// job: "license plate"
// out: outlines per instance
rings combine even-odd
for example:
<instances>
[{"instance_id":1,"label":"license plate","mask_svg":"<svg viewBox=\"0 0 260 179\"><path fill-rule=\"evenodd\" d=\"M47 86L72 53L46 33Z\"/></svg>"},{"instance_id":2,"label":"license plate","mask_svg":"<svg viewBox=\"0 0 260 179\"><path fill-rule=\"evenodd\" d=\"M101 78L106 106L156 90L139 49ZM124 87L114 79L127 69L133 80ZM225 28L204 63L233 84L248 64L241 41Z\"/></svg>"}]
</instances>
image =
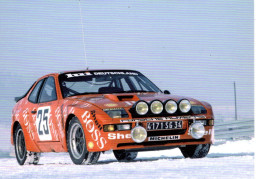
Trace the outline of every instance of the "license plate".
<instances>
[{"instance_id":1,"label":"license plate","mask_svg":"<svg viewBox=\"0 0 260 179\"><path fill-rule=\"evenodd\" d=\"M170 121L168 122L153 122L147 123L147 130L164 130L177 129L181 129L183 128L182 121Z\"/></svg>"}]
</instances>

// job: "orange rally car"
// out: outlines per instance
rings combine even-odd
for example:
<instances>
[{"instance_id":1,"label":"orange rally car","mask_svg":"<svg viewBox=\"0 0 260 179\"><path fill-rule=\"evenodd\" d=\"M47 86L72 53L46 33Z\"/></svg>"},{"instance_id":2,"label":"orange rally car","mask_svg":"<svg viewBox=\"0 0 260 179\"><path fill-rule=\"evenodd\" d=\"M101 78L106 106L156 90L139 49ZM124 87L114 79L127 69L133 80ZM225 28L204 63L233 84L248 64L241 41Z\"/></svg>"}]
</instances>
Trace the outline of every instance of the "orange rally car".
<instances>
[{"instance_id":1,"label":"orange rally car","mask_svg":"<svg viewBox=\"0 0 260 179\"><path fill-rule=\"evenodd\" d=\"M75 71L49 74L42 77L36 82L32 86L25 95L15 98L16 104L12 112L11 141L15 148L15 152L17 160L20 165L27 163L38 164L41 152L69 152L71 159L75 164L94 163L98 161L101 152L112 150L115 156L118 161L129 161L136 158L138 151L144 151L176 148L180 149L184 157L195 158L201 158L207 155L214 138L214 117L211 105L205 102L199 101L192 98L172 95L167 90L163 92L140 72L131 70L88 70L84 71Z\"/></svg>"}]
</instances>

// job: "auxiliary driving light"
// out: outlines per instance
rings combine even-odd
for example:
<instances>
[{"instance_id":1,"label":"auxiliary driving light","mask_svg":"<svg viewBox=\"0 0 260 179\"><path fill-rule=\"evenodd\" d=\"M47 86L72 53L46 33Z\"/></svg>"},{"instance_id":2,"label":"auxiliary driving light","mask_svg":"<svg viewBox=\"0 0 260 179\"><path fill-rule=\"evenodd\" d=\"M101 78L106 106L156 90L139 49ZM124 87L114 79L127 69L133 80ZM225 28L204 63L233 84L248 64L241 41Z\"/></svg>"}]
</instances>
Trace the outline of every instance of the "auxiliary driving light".
<instances>
[{"instance_id":1,"label":"auxiliary driving light","mask_svg":"<svg viewBox=\"0 0 260 179\"><path fill-rule=\"evenodd\" d=\"M172 114L176 112L178 107L177 108L177 103L175 101L171 100L169 100L165 105L165 109L167 113Z\"/></svg>"},{"instance_id":2,"label":"auxiliary driving light","mask_svg":"<svg viewBox=\"0 0 260 179\"><path fill-rule=\"evenodd\" d=\"M205 133L205 129L202 123L198 122L194 122L196 123L191 124L190 129L189 128L191 136L196 139L199 139L203 137Z\"/></svg>"},{"instance_id":3,"label":"auxiliary driving light","mask_svg":"<svg viewBox=\"0 0 260 179\"><path fill-rule=\"evenodd\" d=\"M148 114L147 113L149 109L147 103L140 101L142 102L138 102L136 106L136 110L137 114L142 115Z\"/></svg>"},{"instance_id":4,"label":"auxiliary driving light","mask_svg":"<svg viewBox=\"0 0 260 179\"><path fill-rule=\"evenodd\" d=\"M151 108L152 113L156 114L160 114L163 110L163 104L159 101L153 101L151 104L150 108Z\"/></svg>"},{"instance_id":5,"label":"auxiliary driving light","mask_svg":"<svg viewBox=\"0 0 260 179\"><path fill-rule=\"evenodd\" d=\"M186 113L190 111L191 107L191 105L189 101L185 99L183 100L179 103L179 107L181 111L181 112Z\"/></svg>"},{"instance_id":6,"label":"auxiliary driving light","mask_svg":"<svg viewBox=\"0 0 260 179\"><path fill-rule=\"evenodd\" d=\"M134 127L131 131L131 136L133 140L137 143L139 143L143 142L146 138L147 137L147 133L146 129L140 126L138 126Z\"/></svg>"}]
</instances>

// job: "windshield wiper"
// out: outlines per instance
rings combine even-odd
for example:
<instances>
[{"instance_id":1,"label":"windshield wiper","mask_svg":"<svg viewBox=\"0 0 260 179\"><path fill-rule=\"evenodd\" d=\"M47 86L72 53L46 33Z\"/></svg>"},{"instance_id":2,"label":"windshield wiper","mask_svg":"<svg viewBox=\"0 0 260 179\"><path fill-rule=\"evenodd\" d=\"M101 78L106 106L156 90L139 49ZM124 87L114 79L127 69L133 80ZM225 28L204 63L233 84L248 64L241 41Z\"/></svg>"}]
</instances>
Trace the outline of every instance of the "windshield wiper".
<instances>
[{"instance_id":1,"label":"windshield wiper","mask_svg":"<svg viewBox=\"0 0 260 179\"><path fill-rule=\"evenodd\" d=\"M152 91L138 90L128 90L130 91L125 91L122 93L132 93L145 92L154 92L156 91Z\"/></svg>"}]
</instances>

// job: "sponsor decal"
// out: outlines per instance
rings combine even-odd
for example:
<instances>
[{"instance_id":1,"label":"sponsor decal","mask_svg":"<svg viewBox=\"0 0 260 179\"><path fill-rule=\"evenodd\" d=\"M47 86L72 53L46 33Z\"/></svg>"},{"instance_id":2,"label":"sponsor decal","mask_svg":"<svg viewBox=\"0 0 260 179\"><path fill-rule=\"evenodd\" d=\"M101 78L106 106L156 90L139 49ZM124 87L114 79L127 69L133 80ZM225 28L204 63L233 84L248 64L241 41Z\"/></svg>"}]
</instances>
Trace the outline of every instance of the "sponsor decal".
<instances>
[{"instance_id":1,"label":"sponsor decal","mask_svg":"<svg viewBox=\"0 0 260 179\"><path fill-rule=\"evenodd\" d=\"M137 102L135 101L125 101L126 106L125 104L126 107L131 106Z\"/></svg>"},{"instance_id":2,"label":"sponsor decal","mask_svg":"<svg viewBox=\"0 0 260 179\"><path fill-rule=\"evenodd\" d=\"M87 103L83 103L85 104L78 106L81 108L89 108L93 105Z\"/></svg>"},{"instance_id":3,"label":"sponsor decal","mask_svg":"<svg viewBox=\"0 0 260 179\"><path fill-rule=\"evenodd\" d=\"M61 137L62 140L64 138L63 125L64 121L63 123L62 113L61 115L62 111L63 103L62 106L57 108L55 111L56 120L57 126L59 130L59 134Z\"/></svg>"},{"instance_id":4,"label":"sponsor decal","mask_svg":"<svg viewBox=\"0 0 260 179\"><path fill-rule=\"evenodd\" d=\"M40 140L43 141L48 140L52 140L52 136L50 130L49 117L50 119L50 106L44 106L46 107L42 107L38 108L37 112L36 121L37 132Z\"/></svg>"},{"instance_id":5,"label":"sponsor decal","mask_svg":"<svg viewBox=\"0 0 260 179\"><path fill-rule=\"evenodd\" d=\"M85 76L98 75L136 75L137 77L138 73L132 72L125 72L121 71L123 72L86 72L76 73L72 73L64 74L68 77L66 78L79 77Z\"/></svg>"},{"instance_id":6,"label":"sponsor decal","mask_svg":"<svg viewBox=\"0 0 260 179\"><path fill-rule=\"evenodd\" d=\"M112 140L119 139L130 139L131 138L131 134L127 134L115 133L108 133L108 139Z\"/></svg>"},{"instance_id":7,"label":"sponsor decal","mask_svg":"<svg viewBox=\"0 0 260 179\"><path fill-rule=\"evenodd\" d=\"M204 119L207 117L203 115L200 116L179 116L167 117L153 118L137 119L128 119L120 120L120 122L137 122L152 121L168 120L176 120L191 119Z\"/></svg>"},{"instance_id":8,"label":"sponsor decal","mask_svg":"<svg viewBox=\"0 0 260 179\"><path fill-rule=\"evenodd\" d=\"M67 78L78 77L84 76L88 76L93 75L89 72L85 72L83 73L72 73L66 74Z\"/></svg>"},{"instance_id":9,"label":"sponsor decal","mask_svg":"<svg viewBox=\"0 0 260 179\"><path fill-rule=\"evenodd\" d=\"M98 147L98 148L103 149L105 145L107 142L105 138L101 136L100 128L96 128L96 125L98 125L98 123L95 116L95 111L90 111L92 112L86 111L82 116L83 121L85 125L87 131L89 132L92 139L95 142ZM102 130L102 127L101 128Z\"/></svg>"},{"instance_id":10,"label":"sponsor decal","mask_svg":"<svg viewBox=\"0 0 260 179\"><path fill-rule=\"evenodd\" d=\"M148 137L148 141L162 141L175 140L179 140L180 139L180 135L173 135L171 136L154 136Z\"/></svg>"},{"instance_id":11,"label":"sponsor decal","mask_svg":"<svg viewBox=\"0 0 260 179\"><path fill-rule=\"evenodd\" d=\"M28 117L29 111L29 110L27 107L23 112L24 125L25 125L27 132L30 136L33 141L34 139L34 134L33 134L31 125L29 121L29 115Z\"/></svg>"},{"instance_id":12,"label":"sponsor decal","mask_svg":"<svg viewBox=\"0 0 260 179\"><path fill-rule=\"evenodd\" d=\"M109 104L104 104L104 106L109 107L114 107L119 106L115 103L107 103Z\"/></svg>"},{"instance_id":13,"label":"sponsor decal","mask_svg":"<svg viewBox=\"0 0 260 179\"><path fill-rule=\"evenodd\" d=\"M116 110L122 110L124 108L106 108L108 109L103 109L103 111L107 111Z\"/></svg>"},{"instance_id":14,"label":"sponsor decal","mask_svg":"<svg viewBox=\"0 0 260 179\"><path fill-rule=\"evenodd\" d=\"M132 72L93 72L94 75L138 75L138 73Z\"/></svg>"},{"instance_id":15,"label":"sponsor decal","mask_svg":"<svg viewBox=\"0 0 260 179\"><path fill-rule=\"evenodd\" d=\"M210 128L209 131L205 131L205 134L203 135L211 135L212 131Z\"/></svg>"}]
</instances>

